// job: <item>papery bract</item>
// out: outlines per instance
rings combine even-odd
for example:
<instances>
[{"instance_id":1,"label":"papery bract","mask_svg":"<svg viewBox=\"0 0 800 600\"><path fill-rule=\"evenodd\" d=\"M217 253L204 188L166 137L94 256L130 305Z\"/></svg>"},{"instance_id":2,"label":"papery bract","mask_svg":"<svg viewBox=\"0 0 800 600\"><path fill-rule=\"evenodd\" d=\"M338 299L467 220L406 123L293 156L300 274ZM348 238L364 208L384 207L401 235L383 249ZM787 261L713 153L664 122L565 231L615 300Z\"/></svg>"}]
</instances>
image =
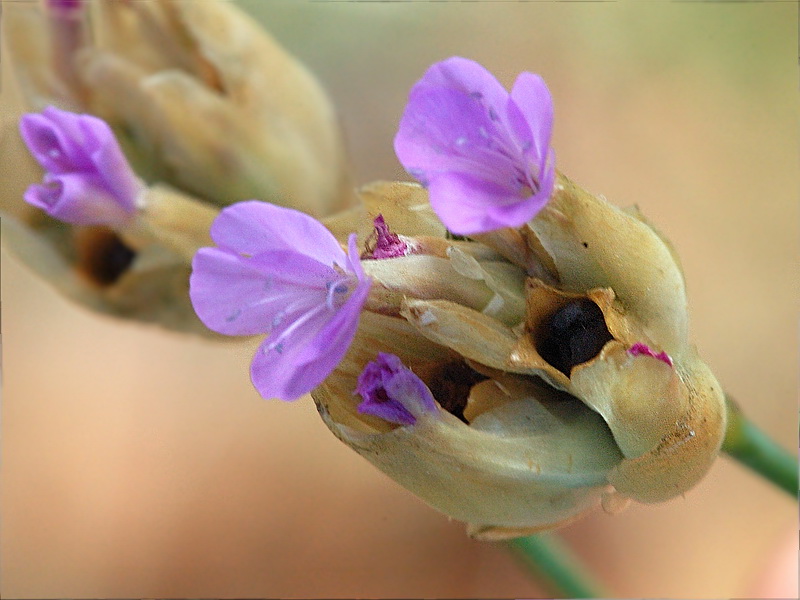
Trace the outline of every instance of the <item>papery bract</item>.
<instances>
[{"instance_id":1,"label":"papery bract","mask_svg":"<svg viewBox=\"0 0 800 600\"><path fill-rule=\"evenodd\" d=\"M552 99L546 85L538 75L524 72L519 75L510 94L482 65L468 59L453 57L430 67L420 81L413 87L394 142L396 154L406 170L429 188L431 205L446 226L455 233L469 235L506 227L518 227L533 218L546 203L553 189L555 174L554 153L550 147L553 113Z\"/></svg>"},{"instance_id":2,"label":"papery bract","mask_svg":"<svg viewBox=\"0 0 800 600\"><path fill-rule=\"evenodd\" d=\"M360 266L354 233L349 240L349 254L345 253L331 233L319 222L301 212L258 201L247 201L225 208L211 227L211 236L218 248L202 248L195 257L190 282L190 298L199 318L212 330L228 335L269 334L256 353L251 368L251 380L264 398L296 399L319 384L339 363L352 340L371 283Z\"/></svg>"},{"instance_id":3,"label":"papery bract","mask_svg":"<svg viewBox=\"0 0 800 600\"><path fill-rule=\"evenodd\" d=\"M65 222L82 225L122 225L135 212L137 196L144 187L129 165L110 128L104 121L96 117L72 113L49 107L41 113L28 113L20 119L20 132L30 152L46 171L43 183L31 185L23 196L27 202L45 211L51 216Z\"/></svg>"}]
</instances>

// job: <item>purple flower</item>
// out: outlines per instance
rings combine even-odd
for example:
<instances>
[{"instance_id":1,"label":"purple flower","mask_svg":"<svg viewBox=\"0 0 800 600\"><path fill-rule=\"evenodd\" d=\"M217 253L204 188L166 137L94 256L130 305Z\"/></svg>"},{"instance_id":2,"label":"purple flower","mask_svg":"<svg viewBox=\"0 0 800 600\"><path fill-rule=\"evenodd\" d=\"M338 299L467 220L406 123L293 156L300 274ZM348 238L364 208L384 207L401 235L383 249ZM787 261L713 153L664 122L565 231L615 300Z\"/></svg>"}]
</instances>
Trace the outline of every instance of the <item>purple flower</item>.
<instances>
[{"instance_id":1,"label":"purple flower","mask_svg":"<svg viewBox=\"0 0 800 600\"><path fill-rule=\"evenodd\" d=\"M246 201L226 207L213 223L210 233L218 248L201 248L195 256L190 281L190 297L196 313L208 328L227 335L269 334L256 353L251 366L251 381L263 397L293 400L308 392L321 383L343 358L355 334L361 310L372 282L364 273L358 257L355 233L349 238L349 255L344 252L334 237L320 222L301 212L258 201Z\"/></svg>"},{"instance_id":2,"label":"purple flower","mask_svg":"<svg viewBox=\"0 0 800 600\"><path fill-rule=\"evenodd\" d=\"M487 70L476 62L457 56L431 66L419 82L413 87L394 142L396 154L407 171L422 182L429 190L431 205L444 224L454 233L466 235L485 232L505 227L518 227L533 218L547 202L553 189L555 174L555 157L550 145L553 116L552 100L547 86L539 76L526 72L520 74L509 94Z\"/></svg>"},{"instance_id":3,"label":"purple flower","mask_svg":"<svg viewBox=\"0 0 800 600\"><path fill-rule=\"evenodd\" d=\"M109 126L100 119L89 115L72 113L49 107L41 113L28 113L20 119L20 133L30 152L46 171L42 184L31 185L23 195L28 203L40 208L56 219L70 223L84 225L123 225L136 211L136 197L144 187L127 162Z\"/></svg>"},{"instance_id":4,"label":"purple flower","mask_svg":"<svg viewBox=\"0 0 800 600\"><path fill-rule=\"evenodd\" d=\"M358 379L356 392L364 399L357 408L359 412L377 416L387 421L403 425L414 425L418 417L426 413L437 413L438 409L430 391L421 379L405 366L396 355L385 353L378 353L377 359L367 364Z\"/></svg>"},{"instance_id":5,"label":"purple flower","mask_svg":"<svg viewBox=\"0 0 800 600\"><path fill-rule=\"evenodd\" d=\"M47 0L46 4L48 9L49 9L60 16L69 16L78 13L84 9L84 4L85 0Z\"/></svg>"},{"instance_id":6,"label":"purple flower","mask_svg":"<svg viewBox=\"0 0 800 600\"><path fill-rule=\"evenodd\" d=\"M647 355L662 361L672 368L673 365L673 361L666 352L655 353L651 348L645 344L638 342L630 347L627 351L631 356Z\"/></svg>"}]
</instances>

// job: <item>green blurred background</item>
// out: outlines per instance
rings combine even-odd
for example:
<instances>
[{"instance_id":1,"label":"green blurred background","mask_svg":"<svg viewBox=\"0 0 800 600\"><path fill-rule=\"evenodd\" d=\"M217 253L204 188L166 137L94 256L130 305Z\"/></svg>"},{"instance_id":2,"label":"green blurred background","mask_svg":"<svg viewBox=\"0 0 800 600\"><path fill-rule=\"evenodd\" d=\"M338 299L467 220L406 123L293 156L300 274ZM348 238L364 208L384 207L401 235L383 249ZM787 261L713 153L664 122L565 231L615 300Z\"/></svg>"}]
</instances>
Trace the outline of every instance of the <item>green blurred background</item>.
<instances>
[{"instance_id":1,"label":"green blurred background","mask_svg":"<svg viewBox=\"0 0 800 600\"><path fill-rule=\"evenodd\" d=\"M470 541L460 523L450 522L377 471L328 433L308 397L292 404L262 401L249 385L248 366L254 344L218 344L98 317L66 302L4 252L2 259L2 326L3 368L0 593L3 597L531 597L544 593L501 545ZM560 170L620 206L635 203L672 239L681 255L689 289L692 339L721 382L757 423L788 449L797 443L797 4L789 2L440 2L250 2L241 3L320 77L341 113L357 183L405 177L392 151L392 140L409 89L431 63L454 54L477 59L509 86L521 69L540 73L550 85L555 104L554 145ZM703 482L683 497L658 506L635 505L619 515L596 514L561 531L565 539L617 596L674 597L788 596L797 590L797 506L783 494L723 457ZM15 126L16 113L7 103L2 113L6 132ZM794 576L781 588L780 559Z\"/></svg>"}]
</instances>

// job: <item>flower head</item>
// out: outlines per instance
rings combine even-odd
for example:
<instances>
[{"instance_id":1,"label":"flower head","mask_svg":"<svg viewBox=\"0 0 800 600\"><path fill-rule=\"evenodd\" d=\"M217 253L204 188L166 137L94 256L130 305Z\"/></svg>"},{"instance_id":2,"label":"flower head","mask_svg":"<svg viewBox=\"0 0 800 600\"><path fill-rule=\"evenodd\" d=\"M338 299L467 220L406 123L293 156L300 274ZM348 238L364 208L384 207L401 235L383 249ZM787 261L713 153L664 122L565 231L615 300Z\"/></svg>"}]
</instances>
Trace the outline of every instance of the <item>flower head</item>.
<instances>
[{"instance_id":1,"label":"flower head","mask_svg":"<svg viewBox=\"0 0 800 600\"><path fill-rule=\"evenodd\" d=\"M359 412L377 416L387 421L403 425L414 425L421 414L438 412L431 392L421 379L405 366L395 354L379 353L375 361L368 363L359 377L356 391L363 399L358 408Z\"/></svg>"},{"instance_id":2,"label":"flower head","mask_svg":"<svg viewBox=\"0 0 800 600\"><path fill-rule=\"evenodd\" d=\"M109 126L102 120L92 116L72 113L49 107L41 113L28 113L20 119L20 132L30 152L46 171L42 184L31 185L23 196L27 202L45 211L51 216L65 222L82 225L122 225L136 210L136 198L144 186L134 173L124 156Z\"/></svg>"},{"instance_id":3,"label":"flower head","mask_svg":"<svg viewBox=\"0 0 800 600\"><path fill-rule=\"evenodd\" d=\"M552 98L540 76L525 72L520 74L509 94L488 71L476 62L458 57L453 57L430 67L412 90L394 142L397 156L407 171L429 188L431 205L446 226L455 233L469 235L506 227L517 227L532 219L547 202L552 191L555 177L554 154L550 146L553 115Z\"/></svg>"},{"instance_id":4,"label":"flower head","mask_svg":"<svg viewBox=\"0 0 800 600\"><path fill-rule=\"evenodd\" d=\"M339 230L368 228L367 215L386 214L386 222L419 244L416 252L383 260L364 260L363 266L374 285L348 354L312 394L323 420L335 435L396 481L448 516L468 522L470 534L487 540L524 535L572 521L601 503L608 508L624 498L646 503L666 501L691 489L708 471L719 450L725 431L725 406L721 387L688 342L686 297L681 269L670 246L636 211L619 209L560 175L549 209L507 236L497 250L484 244L484 239L453 240L428 225L427 191L412 184L375 183L364 190L360 224L338 222ZM436 413L426 410L427 389L435 399ZM404 393L398 391L397 378L408 379Z\"/></svg>"},{"instance_id":5,"label":"flower head","mask_svg":"<svg viewBox=\"0 0 800 600\"><path fill-rule=\"evenodd\" d=\"M371 283L360 266L354 233L349 239L349 254L345 253L331 233L319 222L301 212L257 201L248 201L235 204L223 210L212 225L211 236L218 248L202 248L194 258L190 283L190 297L198 316L212 330L228 335L269 334L256 353L251 368L251 378L259 393L266 398L296 399L319 384L340 362L352 340Z\"/></svg>"}]
</instances>

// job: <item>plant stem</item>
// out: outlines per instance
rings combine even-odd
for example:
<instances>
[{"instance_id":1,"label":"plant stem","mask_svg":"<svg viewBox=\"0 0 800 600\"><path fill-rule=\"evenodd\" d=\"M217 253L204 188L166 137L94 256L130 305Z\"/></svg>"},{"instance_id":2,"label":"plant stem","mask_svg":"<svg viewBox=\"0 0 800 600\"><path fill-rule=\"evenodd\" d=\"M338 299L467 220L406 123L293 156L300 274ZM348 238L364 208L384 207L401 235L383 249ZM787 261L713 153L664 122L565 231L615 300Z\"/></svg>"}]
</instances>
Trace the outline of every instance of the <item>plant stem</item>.
<instances>
[{"instance_id":1,"label":"plant stem","mask_svg":"<svg viewBox=\"0 0 800 600\"><path fill-rule=\"evenodd\" d=\"M728 423L722 450L731 457L748 467L792 496L796 498L798 493L798 460L775 442L746 418L734 401L727 397ZM526 565L538 574L553 592L567 598L596 598L604 596L601 589L586 573L556 536L544 534L514 539L509 542L510 547L518 554Z\"/></svg>"},{"instance_id":2,"label":"plant stem","mask_svg":"<svg viewBox=\"0 0 800 600\"><path fill-rule=\"evenodd\" d=\"M602 597L597 585L590 579L576 560L555 536L544 534L530 536L511 540L509 544L529 567L536 572L552 591L566 598L593 598Z\"/></svg>"},{"instance_id":3,"label":"plant stem","mask_svg":"<svg viewBox=\"0 0 800 600\"><path fill-rule=\"evenodd\" d=\"M798 460L749 421L732 399L727 396L728 422L726 434L721 450L796 498L798 494Z\"/></svg>"}]
</instances>

